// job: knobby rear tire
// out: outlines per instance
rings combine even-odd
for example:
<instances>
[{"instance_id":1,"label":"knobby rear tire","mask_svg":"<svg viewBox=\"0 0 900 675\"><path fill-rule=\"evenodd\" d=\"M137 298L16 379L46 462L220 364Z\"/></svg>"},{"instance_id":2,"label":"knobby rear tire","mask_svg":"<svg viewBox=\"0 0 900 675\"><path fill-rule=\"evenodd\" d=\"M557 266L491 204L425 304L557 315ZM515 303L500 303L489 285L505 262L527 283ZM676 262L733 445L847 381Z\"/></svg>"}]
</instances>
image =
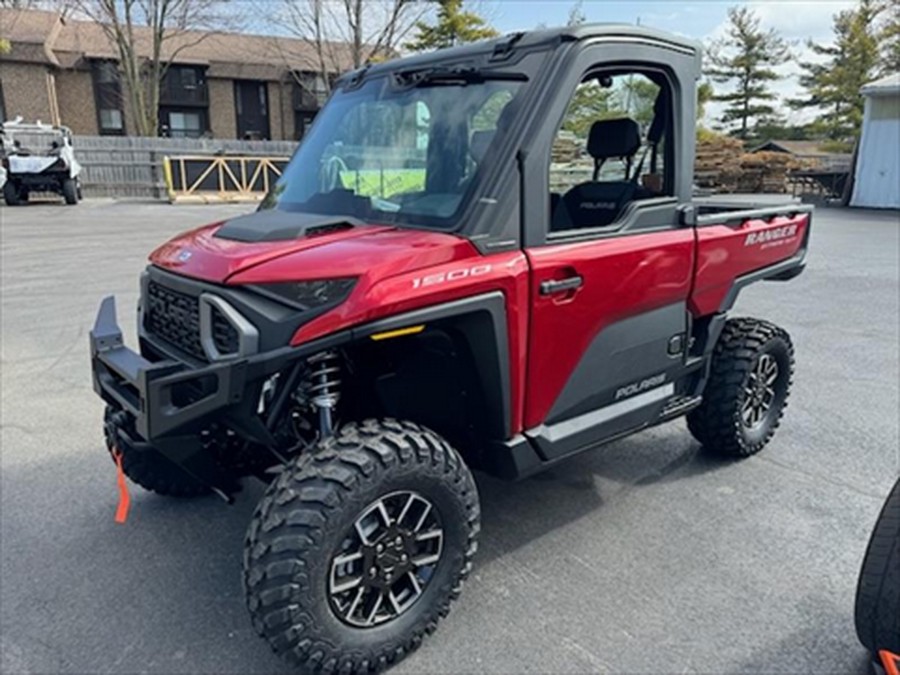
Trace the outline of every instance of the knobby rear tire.
<instances>
[{"instance_id":1,"label":"knobby rear tire","mask_svg":"<svg viewBox=\"0 0 900 675\"><path fill-rule=\"evenodd\" d=\"M724 456L743 458L757 453L769 442L779 425L787 403L793 378L794 362L793 347L788 333L779 327L766 321L748 318L727 320L714 350L709 376L701 405L688 415L687 421L690 432L708 450ZM772 405L757 428L748 428L742 417L742 409L746 400L746 390L754 369L764 355L769 355L778 366L778 378L775 383L775 396Z\"/></svg>"}]
</instances>

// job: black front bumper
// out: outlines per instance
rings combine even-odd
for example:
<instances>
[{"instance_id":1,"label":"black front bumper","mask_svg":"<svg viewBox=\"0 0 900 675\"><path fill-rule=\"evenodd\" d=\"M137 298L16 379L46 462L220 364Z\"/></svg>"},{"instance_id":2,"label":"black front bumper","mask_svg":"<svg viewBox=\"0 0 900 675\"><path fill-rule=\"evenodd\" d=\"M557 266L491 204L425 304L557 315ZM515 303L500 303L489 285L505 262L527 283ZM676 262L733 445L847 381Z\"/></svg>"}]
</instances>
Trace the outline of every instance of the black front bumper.
<instances>
[{"instance_id":1,"label":"black front bumper","mask_svg":"<svg viewBox=\"0 0 900 675\"><path fill-rule=\"evenodd\" d=\"M347 341L350 333L340 333L296 347L285 347L255 354L202 364L172 359L152 361L125 346L121 330L117 323L114 297L110 296L102 301L90 338L94 391L108 403L133 415L136 429L142 440L154 443L169 438L196 434L212 419L227 416L229 424L250 440L266 444L268 439L266 426L255 415L263 382L299 359Z\"/></svg>"},{"instance_id":2,"label":"black front bumper","mask_svg":"<svg viewBox=\"0 0 900 675\"><path fill-rule=\"evenodd\" d=\"M183 362L168 360L152 362L125 346L120 328L117 323L114 297L110 296L102 301L90 338L94 390L107 402L125 410L135 417L135 429L142 438L150 440L168 435L190 427L192 423L242 401L247 383L247 361L243 359L217 363L201 368L193 368ZM179 399L187 399L186 395L178 394L190 390L206 392L203 396L184 405L178 405Z\"/></svg>"}]
</instances>

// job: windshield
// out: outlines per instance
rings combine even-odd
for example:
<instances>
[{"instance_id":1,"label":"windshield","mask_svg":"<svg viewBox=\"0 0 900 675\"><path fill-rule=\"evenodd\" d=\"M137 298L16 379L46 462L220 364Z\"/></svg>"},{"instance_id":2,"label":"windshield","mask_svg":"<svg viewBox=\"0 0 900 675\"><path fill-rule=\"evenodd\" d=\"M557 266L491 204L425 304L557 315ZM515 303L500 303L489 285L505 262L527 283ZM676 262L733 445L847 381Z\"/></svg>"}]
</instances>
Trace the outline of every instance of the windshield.
<instances>
[{"instance_id":1,"label":"windshield","mask_svg":"<svg viewBox=\"0 0 900 675\"><path fill-rule=\"evenodd\" d=\"M337 91L320 113L312 129L260 207L328 215L345 215L376 222L386 222L438 229L453 229L480 164L507 124L509 114L504 115L526 84L524 75L436 70L407 80L394 74L371 78L355 89Z\"/></svg>"},{"instance_id":2,"label":"windshield","mask_svg":"<svg viewBox=\"0 0 900 675\"><path fill-rule=\"evenodd\" d=\"M65 136L62 131L50 128L40 129L33 126L21 128L4 127L0 140L0 148L6 154L35 155L58 154L59 149L65 144Z\"/></svg>"}]
</instances>

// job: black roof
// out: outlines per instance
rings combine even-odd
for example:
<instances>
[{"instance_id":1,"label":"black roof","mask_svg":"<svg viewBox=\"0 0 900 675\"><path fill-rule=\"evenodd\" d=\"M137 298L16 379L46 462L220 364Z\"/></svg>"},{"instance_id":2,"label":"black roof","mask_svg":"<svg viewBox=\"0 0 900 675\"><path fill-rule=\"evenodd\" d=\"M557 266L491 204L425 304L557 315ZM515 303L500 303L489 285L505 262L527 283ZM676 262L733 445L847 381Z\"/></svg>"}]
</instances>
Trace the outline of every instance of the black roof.
<instances>
[{"instance_id":1,"label":"black roof","mask_svg":"<svg viewBox=\"0 0 900 675\"><path fill-rule=\"evenodd\" d=\"M596 38L619 39L625 42L641 42L672 47L699 55L702 49L699 42L664 31L630 24L610 23L592 23L579 25L509 34L496 38L409 56L370 66L366 72L374 74L402 69L413 69L425 66L434 61L453 60L479 56L509 47L514 50L527 49L550 45ZM361 71L355 71L344 76L351 78Z\"/></svg>"}]
</instances>

